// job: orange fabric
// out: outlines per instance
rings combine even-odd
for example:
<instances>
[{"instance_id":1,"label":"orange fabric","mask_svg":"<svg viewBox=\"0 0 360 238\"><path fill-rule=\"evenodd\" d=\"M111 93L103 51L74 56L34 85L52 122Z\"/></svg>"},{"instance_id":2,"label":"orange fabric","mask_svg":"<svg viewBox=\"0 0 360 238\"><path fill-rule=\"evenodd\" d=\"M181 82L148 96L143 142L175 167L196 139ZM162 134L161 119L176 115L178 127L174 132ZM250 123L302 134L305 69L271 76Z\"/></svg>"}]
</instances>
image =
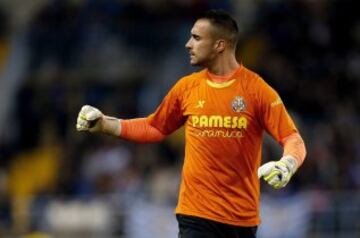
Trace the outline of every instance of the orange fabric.
<instances>
[{"instance_id":1,"label":"orange fabric","mask_svg":"<svg viewBox=\"0 0 360 238\"><path fill-rule=\"evenodd\" d=\"M168 135L184 124L185 128L185 157L182 174L182 179L176 213L197 216L228 224L243 226L254 226L260 223L259 212L260 186L257 171L261 162L262 138L265 130L272 135L274 139L278 141L298 131L294 124L277 93L256 74L241 65L230 81L231 85L227 82L223 85L208 83L208 70L203 70L180 79L170 91L154 113L148 117L148 122L163 134Z\"/></svg>"},{"instance_id":2,"label":"orange fabric","mask_svg":"<svg viewBox=\"0 0 360 238\"><path fill-rule=\"evenodd\" d=\"M231 80L234 75L239 69L239 68L235 70L224 76L215 75L209 72L207 72L207 76L209 77L211 81L218 83L225 82Z\"/></svg>"},{"instance_id":3,"label":"orange fabric","mask_svg":"<svg viewBox=\"0 0 360 238\"><path fill-rule=\"evenodd\" d=\"M283 146L284 150L283 155L292 155L297 161L298 168L299 167L300 167L304 160L306 155L306 150L303 139L301 137L299 133L294 133L284 138L282 141Z\"/></svg>"},{"instance_id":4,"label":"orange fabric","mask_svg":"<svg viewBox=\"0 0 360 238\"><path fill-rule=\"evenodd\" d=\"M136 118L138 119L122 120L120 121L121 125L121 133L120 137L130 141L134 141L142 143L149 142L158 142L163 140L165 136L160 131L153 127L149 124L146 118Z\"/></svg>"}]
</instances>

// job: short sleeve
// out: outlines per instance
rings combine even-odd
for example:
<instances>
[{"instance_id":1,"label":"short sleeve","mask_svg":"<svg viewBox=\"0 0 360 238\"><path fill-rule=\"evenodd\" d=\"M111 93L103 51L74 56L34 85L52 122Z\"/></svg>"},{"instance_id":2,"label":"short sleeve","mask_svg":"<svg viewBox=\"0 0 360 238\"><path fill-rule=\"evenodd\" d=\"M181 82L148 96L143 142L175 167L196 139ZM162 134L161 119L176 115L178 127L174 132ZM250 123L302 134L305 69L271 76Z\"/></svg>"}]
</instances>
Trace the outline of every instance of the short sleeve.
<instances>
[{"instance_id":1,"label":"short sleeve","mask_svg":"<svg viewBox=\"0 0 360 238\"><path fill-rule=\"evenodd\" d=\"M259 108L260 114L259 114L261 122L266 131L276 140L280 143L282 139L291 134L298 131L292 119L286 109L284 104L279 95L276 91L265 82L261 79L258 95L259 101Z\"/></svg>"},{"instance_id":2,"label":"short sleeve","mask_svg":"<svg viewBox=\"0 0 360 238\"><path fill-rule=\"evenodd\" d=\"M156 128L165 135L171 134L185 123L186 119L183 112L182 105L183 91L181 88L181 84L179 81L168 93L164 98L161 103L157 108L155 112L148 116L147 119L150 125Z\"/></svg>"}]
</instances>

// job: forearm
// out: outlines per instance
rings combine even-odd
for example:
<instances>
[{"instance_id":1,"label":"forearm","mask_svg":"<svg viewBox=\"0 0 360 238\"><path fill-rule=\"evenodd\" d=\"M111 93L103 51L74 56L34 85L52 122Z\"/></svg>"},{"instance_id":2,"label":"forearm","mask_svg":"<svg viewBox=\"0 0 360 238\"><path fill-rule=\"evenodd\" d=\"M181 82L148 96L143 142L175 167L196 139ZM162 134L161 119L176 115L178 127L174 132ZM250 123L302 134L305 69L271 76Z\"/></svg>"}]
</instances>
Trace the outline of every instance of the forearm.
<instances>
[{"instance_id":1,"label":"forearm","mask_svg":"<svg viewBox=\"0 0 360 238\"><path fill-rule=\"evenodd\" d=\"M297 164L297 168L300 167L304 160L306 155L306 150L304 142L299 133L294 133L289 136L285 137L282 141L284 151L283 152L283 156L287 156L289 155L296 159Z\"/></svg>"},{"instance_id":2,"label":"forearm","mask_svg":"<svg viewBox=\"0 0 360 238\"><path fill-rule=\"evenodd\" d=\"M152 126L148 123L146 118L135 118L137 119L121 120L120 121L120 137L127 140L137 142L144 143L153 142L157 142L162 141L165 137L166 136L159 131L159 130Z\"/></svg>"},{"instance_id":3,"label":"forearm","mask_svg":"<svg viewBox=\"0 0 360 238\"><path fill-rule=\"evenodd\" d=\"M152 126L148 123L147 118L141 118L126 120L122 120L117 118L104 115L99 109L90 105L83 105L79 113L77 118L76 129L79 131L87 131L93 133L101 133L117 137L120 137L127 140L138 142L158 142L164 139L165 135L160 132L159 130Z\"/></svg>"}]
</instances>

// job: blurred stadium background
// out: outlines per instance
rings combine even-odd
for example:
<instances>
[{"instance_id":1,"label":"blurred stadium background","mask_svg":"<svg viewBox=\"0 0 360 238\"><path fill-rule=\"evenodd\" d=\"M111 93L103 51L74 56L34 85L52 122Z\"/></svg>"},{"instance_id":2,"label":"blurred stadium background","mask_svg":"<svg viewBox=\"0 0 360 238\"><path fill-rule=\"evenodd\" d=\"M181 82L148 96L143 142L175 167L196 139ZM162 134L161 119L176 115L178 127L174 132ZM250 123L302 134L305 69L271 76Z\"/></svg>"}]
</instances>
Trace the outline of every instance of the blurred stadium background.
<instances>
[{"instance_id":1,"label":"blurred stadium background","mask_svg":"<svg viewBox=\"0 0 360 238\"><path fill-rule=\"evenodd\" d=\"M124 118L146 115L154 109L166 92L178 78L194 70L189 65L184 45L188 38L194 15L210 8L222 8L231 12L238 20L241 32L238 53L239 58L245 65L261 74L281 95L290 112L296 120L309 150L306 161L286 190L275 191L266 186L262 187L262 213L263 223L259 231L259 238L336 238L360 238L360 38L359 1L341 0L30 0L0 0L0 237L119 238L176 237L177 227L173 214L181 169L183 144L181 129L161 144L140 145L105 137L75 132L75 121L81 105L90 104L100 108L105 113ZM264 144L264 160L277 159L282 151L268 137Z\"/></svg>"}]
</instances>

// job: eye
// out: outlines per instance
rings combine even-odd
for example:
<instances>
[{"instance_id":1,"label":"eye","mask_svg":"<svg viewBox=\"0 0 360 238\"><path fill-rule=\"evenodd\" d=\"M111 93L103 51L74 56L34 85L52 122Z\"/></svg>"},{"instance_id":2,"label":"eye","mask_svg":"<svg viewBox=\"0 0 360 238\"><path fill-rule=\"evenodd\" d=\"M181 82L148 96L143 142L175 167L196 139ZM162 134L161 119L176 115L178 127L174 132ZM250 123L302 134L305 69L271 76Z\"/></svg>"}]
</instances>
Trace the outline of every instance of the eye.
<instances>
[{"instance_id":1,"label":"eye","mask_svg":"<svg viewBox=\"0 0 360 238\"><path fill-rule=\"evenodd\" d=\"M196 41L200 40L200 36L193 34L192 33L192 38L196 40Z\"/></svg>"}]
</instances>

